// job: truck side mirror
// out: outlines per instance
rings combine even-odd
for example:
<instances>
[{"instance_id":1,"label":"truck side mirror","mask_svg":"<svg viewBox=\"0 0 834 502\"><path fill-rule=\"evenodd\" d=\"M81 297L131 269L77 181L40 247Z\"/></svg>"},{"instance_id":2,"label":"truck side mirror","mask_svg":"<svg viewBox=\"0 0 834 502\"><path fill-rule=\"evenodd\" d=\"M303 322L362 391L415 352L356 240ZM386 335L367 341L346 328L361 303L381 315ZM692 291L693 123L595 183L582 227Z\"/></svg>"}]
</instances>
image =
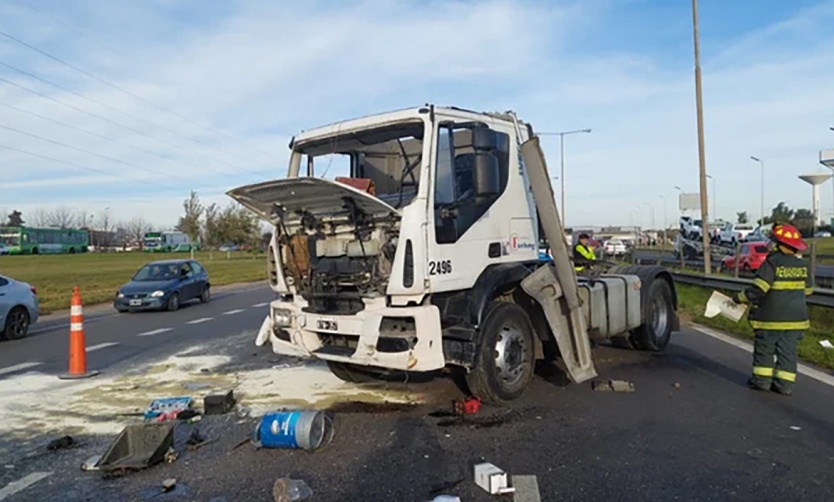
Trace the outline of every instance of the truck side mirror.
<instances>
[{"instance_id":1,"label":"truck side mirror","mask_svg":"<svg viewBox=\"0 0 834 502\"><path fill-rule=\"evenodd\" d=\"M483 152L477 152L474 159L473 182L474 195L477 197L485 197L497 195L500 191L500 173L499 162L496 156L491 153Z\"/></svg>"}]
</instances>

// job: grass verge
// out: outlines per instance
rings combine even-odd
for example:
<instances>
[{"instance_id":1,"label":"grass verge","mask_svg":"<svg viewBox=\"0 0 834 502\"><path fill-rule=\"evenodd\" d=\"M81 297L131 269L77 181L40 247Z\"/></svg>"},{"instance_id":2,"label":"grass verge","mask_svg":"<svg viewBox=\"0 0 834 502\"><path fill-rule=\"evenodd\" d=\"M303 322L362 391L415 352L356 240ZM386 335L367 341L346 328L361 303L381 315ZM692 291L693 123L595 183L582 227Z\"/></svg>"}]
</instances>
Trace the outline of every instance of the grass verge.
<instances>
[{"instance_id":1,"label":"grass verge","mask_svg":"<svg viewBox=\"0 0 834 502\"><path fill-rule=\"evenodd\" d=\"M682 320L691 321L748 339L753 340L753 331L748 322L746 316L737 323L720 316L711 319L704 317L704 311L712 290L708 288L692 285L676 284L679 301L679 310ZM809 306L811 322L811 328L800 341L798 351L799 357L808 362L824 368L834 369L834 350L826 349L819 344L821 340L834 338L831 331L834 326L834 310L816 306ZM726 294L731 295L732 291L721 291Z\"/></svg>"},{"instance_id":2,"label":"grass verge","mask_svg":"<svg viewBox=\"0 0 834 502\"><path fill-rule=\"evenodd\" d=\"M173 258L188 258L190 253L160 253L121 252L104 254L92 253L69 255L0 256L0 272L14 279L30 283L37 288L41 314L69 308L73 285L79 285L85 305L108 302L112 300L118 287L127 282L142 265L150 261ZM233 283L252 282L266 279L266 264L264 256L240 252L224 253L195 252L195 258L207 269L213 287Z\"/></svg>"}]
</instances>

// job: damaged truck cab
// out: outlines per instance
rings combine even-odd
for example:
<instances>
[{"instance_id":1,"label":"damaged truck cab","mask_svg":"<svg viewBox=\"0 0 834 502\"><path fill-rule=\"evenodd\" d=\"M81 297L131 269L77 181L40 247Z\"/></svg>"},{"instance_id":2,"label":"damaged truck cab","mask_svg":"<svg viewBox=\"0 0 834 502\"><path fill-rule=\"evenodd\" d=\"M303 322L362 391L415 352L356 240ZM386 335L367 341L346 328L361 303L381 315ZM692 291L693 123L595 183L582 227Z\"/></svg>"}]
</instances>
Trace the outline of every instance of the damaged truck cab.
<instances>
[{"instance_id":1,"label":"damaged truck cab","mask_svg":"<svg viewBox=\"0 0 834 502\"><path fill-rule=\"evenodd\" d=\"M612 339L617 344L647 350L662 350L678 327L676 294L670 274L661 267L623 266L593 278L576 277L553 198L544 158L533 130L511 113L479 113L453 108L428 105L341 122L304 132L292 138L288 178L235 188L227 194L274 226L267 267L270 287L277 293L256 339L257 346L270 342L275 353L323 359L338 378L356 382L372 379L376 372L387 370L426 372L450 366L462 367L472 394L490 402L506 402L520 397L532 377L535 359L560 355L572 380L582 382L596 375L590 356L590 340ZM316 177L331 167L335 155L344 174L332 180ZM551 243L552 261L541 261L537 246L543 236Z\"/></svg>"}]
</instances>

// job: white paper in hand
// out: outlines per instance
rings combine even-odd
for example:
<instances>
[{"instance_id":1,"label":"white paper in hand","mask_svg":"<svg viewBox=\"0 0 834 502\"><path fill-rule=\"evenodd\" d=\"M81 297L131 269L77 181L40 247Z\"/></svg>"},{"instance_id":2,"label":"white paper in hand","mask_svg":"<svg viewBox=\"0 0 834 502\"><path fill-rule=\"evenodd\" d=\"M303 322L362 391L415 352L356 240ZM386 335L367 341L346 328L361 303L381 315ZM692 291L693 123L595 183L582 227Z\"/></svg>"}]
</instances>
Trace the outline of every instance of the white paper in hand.
<instances>
[{"instance_id":1,"label":"white paper in hand","mask_svg":"<svg viewBox=\"0 0 834 502\"><path fill-rule=\"evenodd\" d=\"M729 297L717 291L713 291L712 295L707 303L705 313L705 317L712 318L720 314L737 323L743 316L746 310L746 305L742 304L737 304Z\"/></svg>"}]
</instances>

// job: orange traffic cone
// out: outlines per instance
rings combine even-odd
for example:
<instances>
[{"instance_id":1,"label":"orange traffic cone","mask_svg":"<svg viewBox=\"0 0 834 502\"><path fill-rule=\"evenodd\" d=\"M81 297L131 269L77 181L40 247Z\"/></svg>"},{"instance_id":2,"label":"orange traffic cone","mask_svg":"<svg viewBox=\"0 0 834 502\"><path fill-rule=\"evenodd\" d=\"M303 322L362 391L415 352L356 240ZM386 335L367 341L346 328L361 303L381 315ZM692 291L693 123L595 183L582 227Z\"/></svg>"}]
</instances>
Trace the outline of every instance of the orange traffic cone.
<instances>
[{"instance_id":1,"label":"orange traffic cone","mask_svg":"<svg viewBox=\"0 0 834 502\"><path fill-rule=\"evenodd\" d=\"M83 308L80 293L78 286L74 286L71 302L70 327L69 366L69 372L58 377L61 379L75 379L91 377L100 374L98 370L88 371L86 363L86 347L83 326Z\"/></svg>"}]
</instances>

